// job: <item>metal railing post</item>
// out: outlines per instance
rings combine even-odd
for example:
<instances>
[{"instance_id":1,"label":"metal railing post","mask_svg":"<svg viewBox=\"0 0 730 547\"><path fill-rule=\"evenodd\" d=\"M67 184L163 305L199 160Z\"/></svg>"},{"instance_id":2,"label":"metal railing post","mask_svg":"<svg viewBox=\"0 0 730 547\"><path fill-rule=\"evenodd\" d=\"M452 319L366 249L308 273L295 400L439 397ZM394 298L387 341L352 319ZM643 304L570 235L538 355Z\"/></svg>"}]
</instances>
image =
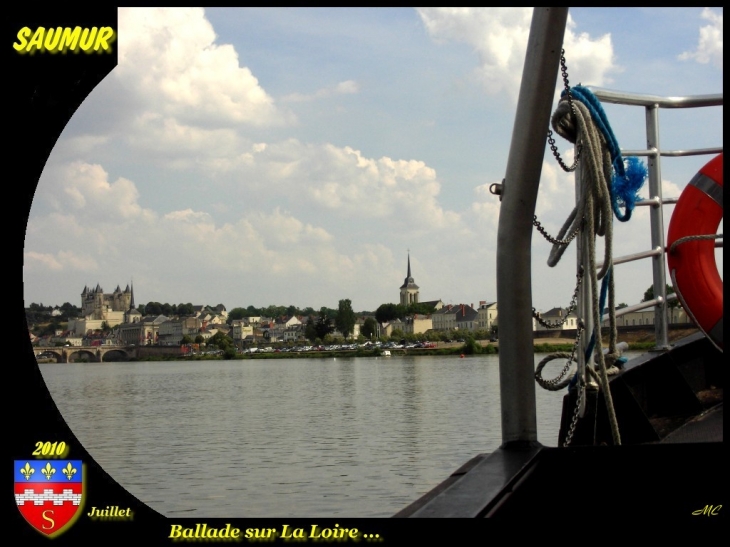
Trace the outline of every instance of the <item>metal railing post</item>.
<instances>
[{"instance_id":1,"label":"metal railing post","mask_svg":"<svg viewBox=\"0 0 730 547\"><path fill-rule=\"evenodd\" d=\"M668 341L666 287L663 207L660 205L650 207L651 246L658 253L652 257L653 281L654 298L658 300L655 309L655 334L657 350L667 350L671 348ZM646 124L647 148L653 152L648 158L648 177L650 198L661 204L662 200L661 165L659 134L659 104L646 105Z\"/></svg>"},{"instance_id":2,"label":"metal railing post","mask_svg":"<svg viewBox=\"0 0 730 547\"><path fill-rule=\"evenodd\" d=\"M546 143L553 98L555 93L568 8L534 8L504 183L501 194L497 252L497 298L500 308L500 386L503 447L537 443L537 433L532 316L531 257L532 225Z\"/></svg>"}]
</instances>

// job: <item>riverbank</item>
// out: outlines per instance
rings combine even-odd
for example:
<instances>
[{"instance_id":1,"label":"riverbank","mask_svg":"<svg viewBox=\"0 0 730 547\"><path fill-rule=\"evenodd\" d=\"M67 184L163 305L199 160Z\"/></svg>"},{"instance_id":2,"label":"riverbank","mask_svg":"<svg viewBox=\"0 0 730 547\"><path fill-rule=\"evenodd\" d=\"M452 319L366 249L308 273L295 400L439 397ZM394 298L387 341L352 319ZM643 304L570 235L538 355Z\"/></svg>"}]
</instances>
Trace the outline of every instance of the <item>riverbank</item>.
<instances>
[{"instance_id":1,"label":"riverbank","mask_svg":"<svg viewBox=\"0 0 730 547\"><path fill-rule=\"evenodd\" d=\"M477 340L470 346L462 342L437 342L436 348L392 348L388 350L391 356L413 355L432 356L457 356L473 354L499 354L499 341ZM317 351L298 352L281 350L268 352L239 353L231 358L234 360L287 359L320 358L387 357L385 350L360 348L355 350ZM629 351L648 351L655 347L654 334L653 330L645 330L619 333L618 341L629 343ZM553 337L555 338L535 338L533 341L535 354L544 354L556 352L571 352L575 341L571 338ZM215 354L196 354L187 356L178 354L162 354L129 360L131 361L219 361L228 359L223 355L218 353ZM670 329L668 342L672 343L698 331L696 327L685 329ZM42 358L38 362L56 362L53 358ZM608 340L604 335L603 342L604 347L608 345Z\"/></svg>"},{"instance_id":2,"label":"riverbank","mask_svg":"<svg viewBox=\"0 0 730 547\"><path fill-rule=\"evenodd\" d=\"M480 349L469 350L465 343L441 343L435 348L412 348L392 349L386 350L361 348L356 350L315 351L299 352L289 351L259 352L247 354L237 354L232 360L259 360L282 359L330 358L376 357L399 356L465 356L471 354L499 354L499 342L476 341ZM571 352L575 341L570 339L560 338L552 339L535 339L534 344L534 354L544 354L556 352ZM191 361L216 361L226 359L221 355L192 355L186 357L172 356L168 358L162 356L143 360L148 361L182 360ZM629 351L643 351L652 349L655 345L653 341L629 342ZM603 343L608 344L607 340Z\"/></svg>"}]
</instances>

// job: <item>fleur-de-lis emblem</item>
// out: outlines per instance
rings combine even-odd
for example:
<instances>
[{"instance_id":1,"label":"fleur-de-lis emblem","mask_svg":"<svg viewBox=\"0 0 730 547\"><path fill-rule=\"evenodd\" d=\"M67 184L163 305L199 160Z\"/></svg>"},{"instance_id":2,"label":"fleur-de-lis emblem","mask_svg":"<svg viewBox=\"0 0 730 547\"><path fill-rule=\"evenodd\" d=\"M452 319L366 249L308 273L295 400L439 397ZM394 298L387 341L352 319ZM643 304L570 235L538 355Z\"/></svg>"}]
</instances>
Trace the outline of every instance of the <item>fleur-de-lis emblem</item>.
<instances>
[{"instance_id":1,"label":"fleur-de-lis emblem","mask_svg":"<svg viewBox=\"0 0 730 547\"><path fill-rule=\"evenodd\" d=\"M35 469L31 467L30 466L28 462L26 462L25 466L20 469L21 474L27 479L25 480L29 480L31 476L35 471Z\"/></svg>"},{"instance_id":2,"label":"fleur-de-lis emblem","mask_svg":"<svg viewBox=\"0 0 730 547\"><path fill-rule=\"evenodd\" d=\"M45 467L40 470L49 481L54 473L55 474L56 470L49 464L51 463L47 463Z\"/></svg>"},{"instance_id":3,"label":"fleur-de-lis emblem","mask_svg":"<svg viewBox=\"0 0 730 547\"><path fill-rule=\"evenodd\" d=\"M66 467L67 468L62 469L62 471L66 476L70 481L77 472L77 469L73 468L70 462L69 462Z\"/></svg>"}]
</instances>

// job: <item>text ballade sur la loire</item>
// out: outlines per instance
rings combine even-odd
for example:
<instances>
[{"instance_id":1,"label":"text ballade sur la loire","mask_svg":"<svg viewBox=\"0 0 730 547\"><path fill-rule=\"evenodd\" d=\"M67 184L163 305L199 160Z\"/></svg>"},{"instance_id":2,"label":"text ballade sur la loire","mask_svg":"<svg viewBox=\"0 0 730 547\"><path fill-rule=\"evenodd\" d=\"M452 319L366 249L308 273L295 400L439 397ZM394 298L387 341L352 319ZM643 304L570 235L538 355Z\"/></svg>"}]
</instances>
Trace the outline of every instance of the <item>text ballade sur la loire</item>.
<instances>
[{"instance_id":1,"label":"text ballade sur la loire","mask_svg":"<svg viewBox=\"0 0 730 547\"><path fill-rule=\"evenodd\" d=\"M331 528L323 528L316 524L312 524L309 528L292 527L285 523L280 531L276 528L249 528L242 530L227 524L223 528L210 527L205 523L197 524L193 527L184 527L178 524L172 525L169 538L174 539L272 539L276 538L289 539L320 539L359 540L363 534L356 528L344 528L336 524Z\"/></svg>"}]
</instances>

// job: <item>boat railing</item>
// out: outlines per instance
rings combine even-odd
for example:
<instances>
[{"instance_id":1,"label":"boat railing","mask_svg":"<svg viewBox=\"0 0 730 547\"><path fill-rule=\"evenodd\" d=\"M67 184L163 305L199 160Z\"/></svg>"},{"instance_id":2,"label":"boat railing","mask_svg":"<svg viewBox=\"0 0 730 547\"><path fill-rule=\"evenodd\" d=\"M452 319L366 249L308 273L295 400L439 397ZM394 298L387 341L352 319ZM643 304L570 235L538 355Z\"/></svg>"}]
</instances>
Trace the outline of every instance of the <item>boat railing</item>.
<instances>
[{"instance_id":1,"label":"boat railing","mask_svg":"<svg viewBox=\"0 0 730 547\"><path fill-rule=\"evenodd\" d=\"M545 148L545 133L549 125L553 103L553 92L556 88L568 8L534 8L518 103L504 180L501 185L494 185L501 201L497 241L497 300L500 304L500 386L503 448L518 447L537 442L534 367L534 348L524 342L533 338L531 273L533 220ZM641 206L651 205L651 250L645 255L653 260L655 303L643 302L642 306L653 306L659 310L655 324L658 345L667 347L665 257L662 206L660 157L669 155L710 153L716 150L661 151L659 144L659 109L722 105L722 95L683 97L662 97L618 92L594 88L593 92L602 102L634 105L646 108L647 148L642 151L624 151L627 156L634 153L648 157L650 200ZM620 257L614 262L636 260L644 256Z\"/></svg>"},{"instance_id":2,"label":"boat railing","mask_svg":"<svg viewBox=\"0 0 730 547\"><path fill-rule=\"evenodd\" d=\"M614 258L612 262L617 265L647 258L652 258L653 286L654 299L615 311L617 316L654 306L654 319L656 350L668 350L670 346L668 336L667 304L677 296L666 294L666 255L663 205L676 204L679 197L663 198L661 157L678 157L720 154L724 147L696 148L681 150L669 150L660 148L660 132L659 113L660 109L678 109L723 106L723 94L713 94L670 97L624 92L589 86L588 87L602 103L643 107L645 111L645 124L647 148L636 150L622 149L622 156L627 157L632 156L647 157L649 199L637 201L636 205L650 207L651 250L641 252ZM717 240L716 246L722 246L722 240Z\"/></svg>"}]
</instances>

